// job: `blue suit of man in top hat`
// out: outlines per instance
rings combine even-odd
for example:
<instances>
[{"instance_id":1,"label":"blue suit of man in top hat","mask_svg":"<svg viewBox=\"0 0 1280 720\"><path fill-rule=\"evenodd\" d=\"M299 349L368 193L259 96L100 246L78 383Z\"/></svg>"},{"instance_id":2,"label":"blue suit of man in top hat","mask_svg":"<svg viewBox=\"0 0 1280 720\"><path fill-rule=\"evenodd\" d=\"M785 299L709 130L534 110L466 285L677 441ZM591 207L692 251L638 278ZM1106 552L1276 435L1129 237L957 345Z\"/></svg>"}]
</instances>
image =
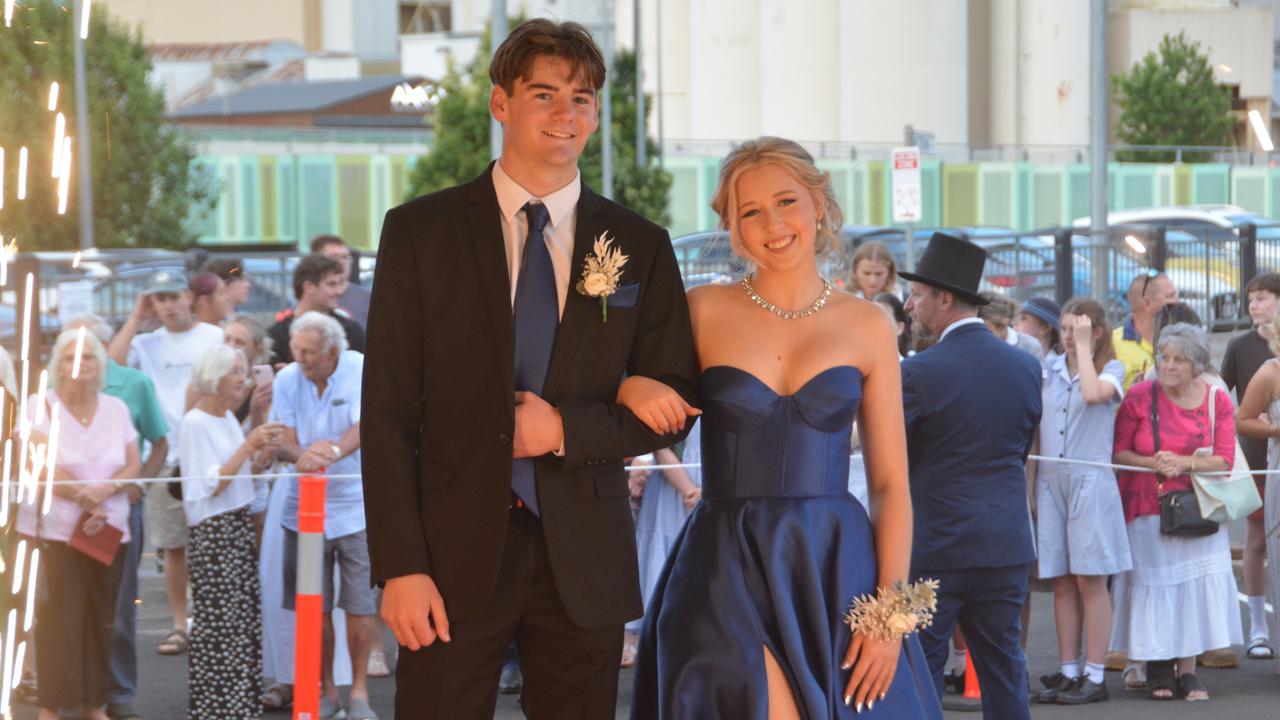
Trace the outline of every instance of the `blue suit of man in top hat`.
<instances>
[{"instance_id":1,"label":"blue suit of man in top hat","mask_svg":"<svg viewBox=\"0 0 1280 720\"><path fill-rule=\"evenodd\" d=\"M1006 720L1030 719L1025 658L1020 645L1020 614L1027 591L1029 565L1035 558L1024 466L1042 414L1041 369L1033 356L996 338L976 316L985 251L973 243L935 232L914 273L900 273L912 283L906 309L939 342L901 364L914 520L911 578L930 577L940 580L938 607L932 626L921 631L920 639L940 696L949 641L958 622L963 630L981 686L984 718Z\"/></svg>"}]
</instances>

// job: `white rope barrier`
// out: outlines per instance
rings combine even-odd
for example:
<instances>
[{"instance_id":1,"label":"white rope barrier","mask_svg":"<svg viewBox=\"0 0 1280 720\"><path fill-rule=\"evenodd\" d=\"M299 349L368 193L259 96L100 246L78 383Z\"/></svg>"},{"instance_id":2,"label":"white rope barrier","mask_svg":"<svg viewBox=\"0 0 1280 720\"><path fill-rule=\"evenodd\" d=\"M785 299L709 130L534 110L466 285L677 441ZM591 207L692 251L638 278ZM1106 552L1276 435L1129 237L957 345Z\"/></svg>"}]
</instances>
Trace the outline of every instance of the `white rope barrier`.
<instances>
[{"instance_id":1,"label":"white rope barrier","mask_svg":"<svg viewBox=\"0 0 1280 720\"><path fill-rule=\"evenodd\" d=\"M1036 455L1030 455L1028 459L1043 463L1075 465L1130 472L1153 473L1153 469L1112 463ZM363 479L360 473L339 474L326 474L319 472L304 473L298 472L279 473L268 471L252 474L256 477L275 479L285 479L316 475L323 475L328 481L357 481ZM127 484L138 484L142 485L175 482L180 482L184 480L210 480L212 476L182 476L177 477L126 478L118 481ZM674 464L628 465L623 468L627 472L643 470L696 469L701 468L701 463L672 463ZM96 480L56 480L59 485L88 485L115 481L111 479ZM1223 477L1229 476L1232 471L1215 471L1211 472L1196 472L1198 476ZM1252 475L1280 475L1280 469L1275 470L1251 470ZM223 476L224 478L237 476Z\"/></svg>"}]
</instances>

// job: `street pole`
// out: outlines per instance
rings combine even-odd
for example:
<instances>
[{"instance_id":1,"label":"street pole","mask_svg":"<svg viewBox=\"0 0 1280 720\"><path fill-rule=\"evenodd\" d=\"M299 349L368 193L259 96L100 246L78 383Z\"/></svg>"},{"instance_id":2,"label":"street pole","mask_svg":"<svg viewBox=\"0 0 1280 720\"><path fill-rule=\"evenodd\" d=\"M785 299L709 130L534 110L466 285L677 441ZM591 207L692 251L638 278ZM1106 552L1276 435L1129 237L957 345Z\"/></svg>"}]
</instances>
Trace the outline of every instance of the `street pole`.
<instances>
[{"instance_id":1,"label":"street pole","mask_svg":"<svg viewBox=\"0 0 1280 720\"><path fill-rule=\"evenodd\" d=\"M613 199L612 127L611 86L610 78L614 48L614 24L612 0L603 0L602 34L604 35L603 49L606 71L606 80L603 90L603 105L601 121L602 128L601 141L602 170L601 175L601 194L608 199Z\"/></svg>"},{"instance_id":2,"label":"street pole","mask_svg":"<svg viewBox=\"0 0 1280 720\"><path fill-rule=\"evenodd\" d=\"M506 38L508 33L508 28L506 0L491 0L491 19L490 23L491 41L491 56ZM491 118L490 124L491 148L491 158L495 160L500 157L503 145L503 137L501 124L495 118Z\"/></svg>"},{"instance_id":3,"label":"street pole","mask_svg":"<svg viewBox=\"0 0 1280 720\"><path fill-rule=\"evenodd\" d=\"M90 147L86 77L83 41L79 29L81 18L83 0L75 0L73 7L72 29L74 40L75 87L77 131L78 137L74 139L75 156L77 162L78 182L79 244L81 251L94 247L93 205L92 191Z\"/></svg>"},{"instance_id":4,"label":"street pole","mask_svg":"<svg viewBox=\"0 0 1280 720\"><path fill-rule=\"evenodd\" d=\"M643 71L641 45L642 40L641 25L641 0L634 0L634 20L633 24L634 36L635 75L636 113L636 166L642 170L647 164L646 149L645 95L643 84Z\"/></svg>"},{"instance_id":5,"label":"street pole","mask_svg":"<svg viewBox=\"0 0 1280 720\"><path fill-rule=\"evenodd\" d=\"M1107 158L1108 124L1107 23L1107 0L1092 0L1090 24L1090 105L1091 219L1090 242L1092 246L1092 296L1105 305L1108 299L1109 254L1109 236L1107 230Z\"/></svg>"},{"instance_id":6,"label":"street pole","mask_svg":"<svg viewBox=\"0 0 1280 720\"><path fill-rule=\"evenodd\" d=\"M654 0L655 4L656 52L656 96L658 104L657 109L657 145L659 153L659 166L665 168L664 129L665 100L663 94L663 75L662 16L661 12L663 0Z\"/></svg>"}]
</instances>

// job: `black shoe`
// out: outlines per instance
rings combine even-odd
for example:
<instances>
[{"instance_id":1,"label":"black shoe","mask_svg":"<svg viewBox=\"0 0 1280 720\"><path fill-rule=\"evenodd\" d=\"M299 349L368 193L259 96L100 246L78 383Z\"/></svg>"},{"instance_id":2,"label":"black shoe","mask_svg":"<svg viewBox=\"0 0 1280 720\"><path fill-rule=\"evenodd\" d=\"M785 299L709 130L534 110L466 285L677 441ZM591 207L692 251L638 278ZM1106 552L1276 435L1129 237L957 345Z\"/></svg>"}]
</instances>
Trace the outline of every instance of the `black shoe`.
<instances>
[{"instance_id":1,"label":"black shoe","mask_svg":"<svg viewBox=\"0 0 1280 720\"><path fill-rule=\"evenodd\" d=\"M1109 694L1105 684L1097 684L1085 676L1074 689L1058 694L1057 703L1066 705L1079 705L1109 700Z\"/></svg>"},{"instance_id":2,"label":"black shoe","mask_svg":"<svg viewBox=\"0 0 1280 720\"><path fill-rule=\"evenodd\" d=\"M1070 679L1060 672L1055 674L1057 677L1056 683L1037 694L1035 700L1038 704L1054 704L1060 702L1061 696L1065 693L1075 690L1079 685L1081 678Z\"/></svg>"},{"instance_id":3,"label":"black shoe","mask_svg":"<svg viewBox=\"0 0 1280 720\"><path fill-rule=\"evenodd\" d=\"M1060 670L1055 672L1052 674L1042 675L1039 679L1044 689L1049 689L1056 688L1065 676Z\"/></svg>"},{"instance_id":4,"label":"black shoe","mask_svg":"<svg viewBox=\"0 0 1280 720\"><path fill-rule=\"evenodd\" d=\"M948 672L944 675L944 688L946 691L958 694L962 694L964 690L965 680L964 679L965 675L963 671L959 673L953 670Z\"/></svg>"},{"instance_id":5,"label":"black shoe","mask_svg":"<svg viewBox=\"0 0 1280 720\"><path fill-rule=\"evenodd\" d=\"M109 703L106 708L106 715L113 720L142 720L141 716L136 712L130 704L124 703Z\"/></svg>"},{"instance_id":6,"label":"black shoe","mask_svg":"<svg viewBox=\"0 0 1280 720\"><path fill-rule=\"evenodd\" d=\"M518 665L514 664L508 664L503 666L500 677L498 690L502 694L517 694L521 692L523 683L522 673Z\"/></svg>"}]
</instances>

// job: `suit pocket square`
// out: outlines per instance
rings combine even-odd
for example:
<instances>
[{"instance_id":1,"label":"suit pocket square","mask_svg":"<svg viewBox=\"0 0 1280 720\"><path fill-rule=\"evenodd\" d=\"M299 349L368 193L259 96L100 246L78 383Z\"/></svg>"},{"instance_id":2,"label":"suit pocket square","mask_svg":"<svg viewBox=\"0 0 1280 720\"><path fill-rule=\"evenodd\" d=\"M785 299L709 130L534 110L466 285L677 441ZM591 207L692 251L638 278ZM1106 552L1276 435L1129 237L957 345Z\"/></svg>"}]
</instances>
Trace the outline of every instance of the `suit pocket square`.
<instances>
[{"instance_id":1,"label":"suit pocket square","mask_svg":"<svg viewBox=\"0 0 1280 720\"><path fill-rule=\"evenodd\" d=\"M621 308L632 307L637 303L641 283L637 280L619 286L612 295L608 296L608 306Z\"/></svg>"}]
</instances>

